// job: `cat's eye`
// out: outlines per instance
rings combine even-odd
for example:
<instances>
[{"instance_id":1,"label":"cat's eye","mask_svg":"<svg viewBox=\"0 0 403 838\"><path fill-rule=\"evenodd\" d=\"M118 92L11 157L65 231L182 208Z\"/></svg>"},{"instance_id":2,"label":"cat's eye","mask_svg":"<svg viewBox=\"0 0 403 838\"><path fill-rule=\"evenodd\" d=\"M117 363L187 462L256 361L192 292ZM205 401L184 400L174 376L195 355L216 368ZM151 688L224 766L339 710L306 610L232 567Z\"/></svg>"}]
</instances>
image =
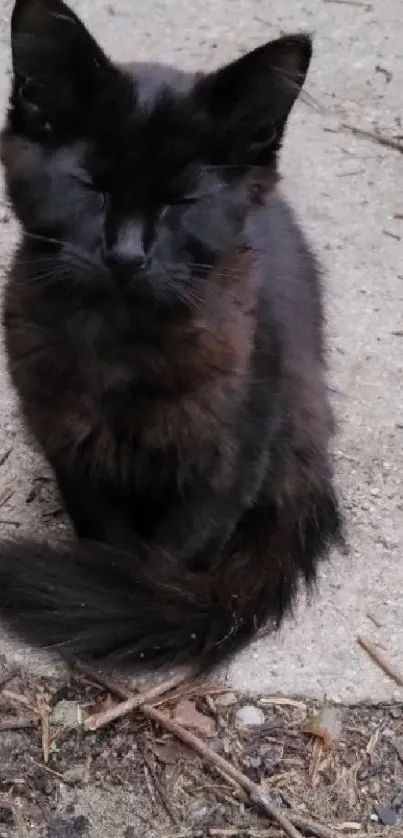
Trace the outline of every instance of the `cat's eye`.
<instances>
[{"instance_id":1,"label":"cat's eye","mask_svg":"<svg viewBox=\"0 0 403 838\"><path fill-rule=\"evenodd\" d=\"M73 178L74 176L75 181L79 183L82 186L91 191L95 192L100 191L97 187L92 177L88 174L84 172L79 171L79 172L74 173Z\"/></svg>"},{"instance_id":2,"label":"cat's eye","mask_svg":"<svg viewBox=\"0 0 403 838\"><path fill-rule=\"evenodd\" d=\"M199 196L195 194L196 195L191 195L179 198L170 202L170 206L191 206L197 203Z\"/></svg>"},{"instance_id":3,"label":"cat's eye","mask_svg":"<svg viewBox=\"0 0 403 838\"><path fill-rule=\"evenodd\" d=\"M74 174L74 179L83 187L97 196L99 200L100 209L104 209L107 205L108 201L108 194L98 187L90 175L86 175L85 173L80 173L78 174Z\"/></svg>"}]
</instances>

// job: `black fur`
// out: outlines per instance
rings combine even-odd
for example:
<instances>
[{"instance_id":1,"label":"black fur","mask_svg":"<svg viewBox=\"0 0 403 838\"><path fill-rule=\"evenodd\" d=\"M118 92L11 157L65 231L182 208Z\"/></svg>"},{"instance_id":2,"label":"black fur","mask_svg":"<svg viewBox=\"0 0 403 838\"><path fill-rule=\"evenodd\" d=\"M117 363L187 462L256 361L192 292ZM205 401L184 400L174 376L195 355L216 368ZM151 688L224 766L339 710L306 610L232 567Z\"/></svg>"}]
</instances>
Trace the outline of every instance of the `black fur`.
<instances>
[{"instance_id":1,"label":"black fur","mask_svg":"<svg viewBox=\"0 0 403 838\"><path fill-rule=\"evenodd\" d=\"M341 533L328 450L333 424L326 389L320 271L291 211L277 192L277 159L288 114L302 87L311 57L311 41L305 34L283 37L210 74L189 74L155 65L118 66L109 60L75 15L59 0L16 0L12 21L13 83L1 148L8 194L23 231L6 286L4 325L10 372L27 423L52 466L78 540L58 550L29 542L4 542L0 548L0 615L28 640L81 658L157 664L196 658L205 666L236 648L270 618L278 623L293 600L299 578L313 582L318 560Z\"/></svg>"}]
</instances>

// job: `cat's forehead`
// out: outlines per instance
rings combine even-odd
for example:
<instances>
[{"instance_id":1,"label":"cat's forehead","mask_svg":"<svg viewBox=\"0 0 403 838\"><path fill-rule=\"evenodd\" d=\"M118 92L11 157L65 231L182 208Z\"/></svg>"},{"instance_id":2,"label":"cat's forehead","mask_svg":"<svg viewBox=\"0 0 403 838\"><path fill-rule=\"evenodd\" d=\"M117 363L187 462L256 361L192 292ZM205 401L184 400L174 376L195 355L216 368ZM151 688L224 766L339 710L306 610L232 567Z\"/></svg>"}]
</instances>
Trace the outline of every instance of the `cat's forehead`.
<instances>
[{"instance_id":1,"label":"cat's forehead","mask_svg":"<svg viewBox=\"0 0 403 838\"><path fill-rule=\"evenodd\" d=\"M88 112L87 130L88 146L87 162L91 171L104 170L120 191L130 190L130 184L135 183L139 187L143 181L147 181L147 191L155 191L162 182L177 182L184 178L187 182L190 169L194 172L200 160L203 130L198 109L194 107L191 94L197 75L162 65L136 62L118 69L123 71L117 77L113 88L95 102L94 110Z\"/></svg>"},{"instance_id":2,"label":"cat's forehead","mask_svg":"<svg viewBox=\"0 0 403 838\"><path fill-rule=\"evenodd\" d=\"M171 94L184 95L190 92L194 84L198 74L187 72L169 65L157 63L136 62L132 62L121 67L125 73L131 77L133 85L136 91L136 97L139 105L146 105L150 107L156 102L163 92L168 90Z\"/></svg>"}]
</instances>

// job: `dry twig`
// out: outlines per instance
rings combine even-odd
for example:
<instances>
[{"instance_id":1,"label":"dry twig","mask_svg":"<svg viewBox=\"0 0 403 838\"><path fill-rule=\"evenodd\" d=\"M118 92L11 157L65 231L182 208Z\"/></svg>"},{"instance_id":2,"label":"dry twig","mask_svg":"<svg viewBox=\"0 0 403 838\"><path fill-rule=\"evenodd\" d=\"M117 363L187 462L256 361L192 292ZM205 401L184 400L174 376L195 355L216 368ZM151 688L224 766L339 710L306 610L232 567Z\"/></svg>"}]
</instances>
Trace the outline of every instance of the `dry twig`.
<instances>
[{"instance_id":1,"label":"dry twig","mask_svg":"<svg viewBox=\"0 0 403 838\"><path fill-rule=\"evenodd\" d=\"M30 710L34 713L38 713L38 708L36 707L24 696L9 690L3 689L2 694L5 699L13 703L17 703L22 705Z\"/></svg>"},{"instance_id":2,"label":"dry twig","mask_svg":"<svg viewBox=\"0 0 403 838\"><path fill-rule=\"evenodd\" d=\"M189 680L192 675L189 671L174 675L169 681L158 684L143 692L128 697L121 703L107 710L89 717L84 724L85 729L91 731L95 731L105 726L138 708L142 705L168 693L179 685Z\"/></svg>"},{"instance_id":3,"label":"dry twig","mask_svg":"<svg viewBox=\"0 0 403 838\"><path fill-rule=\"evenodd\" d=\"M47 765L49 761L50 745L49 713L49 708L44 696L40 694L37 699L39 713L41 721L41 738L43 757L45 765Z\"/></svg>"},{"instance_id":4,"label":"dry twig","mask_svg":"<svg viewBox=\"0 0 403 838\"><path fill-rule=\"evenodd\" d=\"M390 743L403 765L403 746L398 742L392 739L389 739Z\"/></svg>"},{"instance_id":5,"label":"dry twig","mask_svg":"<svg viewBox=\"0 0 403 838\"><path fill-rule=\"evenodd\" d=\"M191 732L182 727L155 708L148 705L144 705L139 708L143 715L168 730L175 736L194 749L201 757L209 762L223 774L235 781L248 793L250 800L262 808L272 821L276 822L290 838L300 837L297 827L317 838L336 838L334 831L319 822L293 812L287 812L287 816L273 804L260 786L251 780L228 761L216 753Z\"/></svg>"},{"instance_id":6,"label":"dry twig","mask_svg":"<svg viewBox=\"0 0 403 838\"><path fill-rule=\"evenodd\" d=\"M13 450L13 447L11 447L5 451L0 457L0 468L3 466L9 457Z\"/></svg>"},{"instance_id":7,"label":"dry twig","mask_svg":"<svg viewBox=\"0 0 403 838\"><path fill-rule=\"evenodd\" d=\"M158 700L152 702L155 707L166 703L168 698L170 703L179 701L182 699L203 697L207 694L211 696L219 696L231 692L228 687L218 685L214 685L201 681L197 682L187 684L187 683L171 692L167 697L163 696Z\"/></svg>"},{"instance_id":8,"label":"dry twig","mask_svg":"<svg viewBox=\"0 0 403 838\"><path fill-rule=\"evenodd\" d=\"M403 674L388 661L386 657L376 645L367 637L363 635L359 635L357 639L359 644L367 653L371 658L382 670L386 674L399 685L403 687Z\"/></svg>"},{"instance_id":9,"label":"dry twig","mask_svg":"<svg viewBox=\"0 0 403 838\"><path fill-rule=\"evenodd\" d=\"M146 751L143 751L143 756L144 760L154 784L159 797L168 814L175 826L180 826L180 820L171 804L170 803L159 780L154 767L150 758Z\"/></svg>"},{"instance_id":10,"label":"dry twig","mask_svg":"<svg viewBox=\"0 0 403 838\"><path fill-rule=\"evenodd\" d=\"M394 138L383 135L368 129L362 129L343 122L340 127L349 131L355 135L374 141L381 145L398 151L403 154L403 144Z\"/></svg>"},{"instance_id":11,"label":"dry twig","mask_svg":"<svg viewBox=\"0 0 403 838\"><path fill-rule=\"evenodd\" d=\"M347 5L352 6L363 7L368 10L372 9L372 3L368 2L364 0L324 0L325 3L331 3L339 5Z\"/></svg>"},{"instance_id":12,"label":"dry twig","mask_svg":"<svg viewBox=\"0 0 403 838\"><path fill-rule=\"evenodd\" d=\"M13 669L0 680L0 693L2 693L5 688L19 673L17 669Z\"/></svg>"},{"instance_id":13,"label":"dry twig","mask_svg":"<svg viewBox=\"0 0 403 838\"><path fill-rule=\"evenodd\" d=\"M73 671L75 670L91 680L96 684L102 687L108 691L114 696L122 701L126 701L130 697L131 693L122 686L113 681L106 675L93 668L89 665L78 662L75 661Z\"/></svg>"},{"instance_id":14,"label":"dry twig","mask_svg":"<svg viewBox=\"0 0 403 838\"><path fill-rule=\"evenodd\" d=\"M252 801L256 803L268 814L269 818L280 826L289 838L301 838L300 834L284 813L275 806L261 788L235 767L228 761L208 747L204 742L192 733L175 722L157 709L145 703L140 709L142 714L171 733L191 747L205 760L211 763L237 782L243 788L247 791Z\"/></svg>"},{"instance_id":15,"label":"dry twig","mask_svg":"<svg viewBox=\"0 0 403 838\"><path fill-rule=\"evenodd\" d=\"M5 487L0 493L0 508L4 506L14 493L14 489L10 487Z\"/></svg>"},{"instance_id":16,"label":"dry twig","mask_svg":"<svg viewBox=\"0 0 403 838\"><path fill-rule=\"evenodd\" d=\"M244 833L244 829L240 830L239 828L231 829L233 828L212 828L208 830L208 834L209 838L239 838L240 835ZM248 838L266 838L268 834L267 830L260 830L252 828L249 830L248 828Z\"/></svg>"},{"instance_id":17,"label":"dry twig","mask_svg":"<svg viewBox=\"0 0 403 838\"><path fill-rule=\"evenodd\" d=\"M0 719L0 732L15 730L19 730L31 728L36 727L38 723L36 718L31 717L15 716L11 716Z\"/></svg>"},{"instance_id":18,"label":"dry twig","mask_svg":"<svg viewBox=\"0 0 403 838\"><path fill-rule=\"evenodd\" d=\"M76 782L66 779L63 773L57 771L42 763L32 759L32 764L39 769L54 777L59 779L67 784L71 784L72 786Z\"/></svg>"}]
</instances>

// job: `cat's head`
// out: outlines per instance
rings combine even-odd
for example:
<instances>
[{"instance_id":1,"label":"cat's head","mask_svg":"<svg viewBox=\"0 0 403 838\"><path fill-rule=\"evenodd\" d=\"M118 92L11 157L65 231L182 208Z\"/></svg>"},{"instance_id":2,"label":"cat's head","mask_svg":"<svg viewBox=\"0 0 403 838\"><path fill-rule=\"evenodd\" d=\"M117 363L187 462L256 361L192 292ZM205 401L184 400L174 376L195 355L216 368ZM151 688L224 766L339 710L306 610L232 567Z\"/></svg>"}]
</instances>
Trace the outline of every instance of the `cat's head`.
<instances>
[{"instance_id":1,"label":"cat's head","mask_svg":"<svg viewBox=\"0 0 403 838\"><path fill-rule=\"evenodd\" d=\"M303 84L311 57L311 41L307 35L291 35L268 43L212 73L190 75L151 65L119 66L111 61L77 17L61 0L16 0L12 17L12 54L13 78L9 109L1 145L8 195L28 237L54 252L55 261L71 262L77 281L115 283L130 290L141 289L165 300L183 294L198 279L202 281L223 255L239 244L247 213L275 181L277 155L287 118Z\"/></svg>"}]
</instances>

